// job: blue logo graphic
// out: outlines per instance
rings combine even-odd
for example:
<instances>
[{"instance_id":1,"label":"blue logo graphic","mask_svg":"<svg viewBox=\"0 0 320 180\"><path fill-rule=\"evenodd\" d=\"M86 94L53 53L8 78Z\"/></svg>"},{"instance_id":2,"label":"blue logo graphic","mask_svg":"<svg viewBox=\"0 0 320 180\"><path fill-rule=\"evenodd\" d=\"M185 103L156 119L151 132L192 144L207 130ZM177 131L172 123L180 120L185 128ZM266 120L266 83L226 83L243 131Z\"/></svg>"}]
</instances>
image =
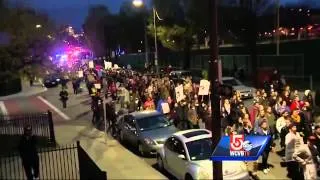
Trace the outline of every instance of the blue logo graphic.
<instances>
[{"instance_id":1,"label":"blue logo graphic","mask_svg":"<svg viewBox=\"0 0 320 180\"><path fill-rule=\"evenodd\" d=\"M215 149L211 158L210 159L214 161L256 161L263 152L271 137L269 136L252 136L236 135L233 135L229 136L224 136L220 139L219 143Z\"/></svg>"}]
</instances>

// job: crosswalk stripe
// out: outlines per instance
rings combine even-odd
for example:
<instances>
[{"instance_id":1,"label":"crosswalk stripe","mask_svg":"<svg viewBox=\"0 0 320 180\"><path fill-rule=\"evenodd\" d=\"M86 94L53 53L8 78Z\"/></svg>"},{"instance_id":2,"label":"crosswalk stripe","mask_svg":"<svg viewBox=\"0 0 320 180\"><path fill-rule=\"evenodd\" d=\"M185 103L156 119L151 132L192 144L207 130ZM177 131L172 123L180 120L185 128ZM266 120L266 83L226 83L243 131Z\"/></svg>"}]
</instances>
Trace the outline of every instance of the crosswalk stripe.
<instances>
[{"instance_id":1,"label":"crosswalk stripe","mask_svg":"<svg viewBox=\"0 0 320 180\"><path fill-rule=\"evenodd\" d=\"M57 108L45 99L43 97L39 96L36 97L41 100L43 102L58 114L64 119L66 120L70 120L70 117L69 117L64 113Z\"/></svg>"},{"instance_id":2,"label":"crosswalk stripe","mask_svg":"<svg viewBox=\"0 0 320 180\"><path fill-rule=\"evenodd\" d=\"M6 107L3 101L0 101L0 111L1 111L3 115L8 115L8 112Z\"/></svg>"}]
</instances>

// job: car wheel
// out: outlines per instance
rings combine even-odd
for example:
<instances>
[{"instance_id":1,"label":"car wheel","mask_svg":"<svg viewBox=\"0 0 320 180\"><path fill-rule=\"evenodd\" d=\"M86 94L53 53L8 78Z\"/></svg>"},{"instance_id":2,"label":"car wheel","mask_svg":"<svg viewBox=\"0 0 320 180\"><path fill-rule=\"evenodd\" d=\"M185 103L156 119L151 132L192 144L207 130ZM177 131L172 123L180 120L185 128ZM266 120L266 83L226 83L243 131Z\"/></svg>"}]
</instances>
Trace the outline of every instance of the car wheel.
<instances>
[{"instance_id":1,"label":"car wheel","mask_svg":"<svg viewBox=\"0 0 320 180\"><path fill-rule=\"evenodd\" d=\"M163 171L164 170L164 166L163 161L160 155L158 153L157 156L157 165L160 171Z\"/></svg>"},{"instance_id":2,"label":"car wheel","mask_svg":"<svg viewBox=\"0 0 320 180\"><path fill-rule=\"evenodd\" d=\"M186 174L185 176L185 180L193 180L193 178L190 174Z\"/></svg>"},{"instance_id":3,"label":"car wheel","mask_svg":"<svg viewBox=\"0 0 320 180\"><path fill-rule=\"evenodd\" d=\"M141 154L142 158L145 154L143 150L143 147L141 143L138 144L138 150L140 156Z\"/></svg>"}]
</instances>

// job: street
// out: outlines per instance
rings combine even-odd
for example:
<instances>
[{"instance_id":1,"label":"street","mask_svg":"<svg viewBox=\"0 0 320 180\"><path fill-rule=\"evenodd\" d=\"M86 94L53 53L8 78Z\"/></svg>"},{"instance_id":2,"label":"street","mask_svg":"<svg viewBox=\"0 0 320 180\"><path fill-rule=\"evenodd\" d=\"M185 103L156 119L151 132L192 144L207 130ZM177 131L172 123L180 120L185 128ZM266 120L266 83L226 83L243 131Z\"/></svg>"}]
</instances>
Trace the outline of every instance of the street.
<instances>
[{"instance_id":1,"label":"street","mask_svg":"<svg viewBox=\"0 0 320 180\"><path fill-rule=\"evenodd\" d=\"M60 91L60 87L53 88L49 88L48 91L42 93L34 96L14 99L7 100L3 101L5 107L8 114L10 115L22 113L43 112L49 110L53 112L53 118L56 130L57 141L61 144L68 144L73 143L78 139L72 135L68 135L65 128L62 129L58 128L65 125L77 127L82 126L87 127L81 132L84 133L87 128L91 126L92 113L90 107L91 100L88 95L86 90L80 94L73 96L71 87L69 86L68 90L70 98L69 99L67 108L65 109L62 108L62 104L59 99L58 95ZM286 169L279 166L281 161L282 161L278 155L273 152L270 156L269 162L274 166L269 174L266 175L259 171L258 174L261 179L278 179L281 177L285 179L286 177ZM151 168L157 169L156 161L156 157L140 157L135 149L124 145L124 147L148 164ZM174 179L173 176L166 172L160 172L169 179ZM102 135L96 130L95 133L91 133L92 138ZM252 103L252 100L246 100L245 102L246 106Z\"/></svg>"}]
</instances>

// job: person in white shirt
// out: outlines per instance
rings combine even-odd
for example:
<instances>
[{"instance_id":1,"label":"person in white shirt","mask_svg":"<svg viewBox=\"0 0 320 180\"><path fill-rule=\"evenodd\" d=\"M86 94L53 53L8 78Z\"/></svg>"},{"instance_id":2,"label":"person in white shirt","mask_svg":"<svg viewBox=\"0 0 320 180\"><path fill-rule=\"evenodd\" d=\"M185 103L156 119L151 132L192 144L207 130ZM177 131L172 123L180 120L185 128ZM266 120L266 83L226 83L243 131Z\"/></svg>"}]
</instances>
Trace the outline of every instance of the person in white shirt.
<instances>
[{"instance_id":1,"label":"person in white shirt","mask_svg":"<svg viewBox=\"0 0 320 180\"><path fill-rule=\"evenodd\" d=\"M316 180L317 178L317 172L315 162L314 162L312 154L309 148L310 144L310 140L308 138L308 144L304 144L299 147L293 154L293 158L300 164L303 169L304 179L307 180Z\"/></svg>"},{"instance_id":2,"label":"person in white shirt","mask_svg":"<svg viewBox=\"0 0 320 180\"><path fill-rule=\"evenodd\" d=\"M293 155L296 150L302 145L304 144L303 140L299 133L297 133L297 128L295 124L291 123L289 126L289 133L286 135L285 140L285 156L287 165L288 177L294 179L298 178L296 177L301 177L301 173L299 165L299 163L294 160L296 159L293 159Z\"/></svg>"},{"instance_id":3,"label":"person in white shirt","mask_svg":"<svg viewBox=\"0 0 320 180\"><path fill-rule=\"evenodd\" d=\"M288 111L284 111L284 113L283 111L281 117L277 119L276 124L276 128L279 134L281 133L282 128L286 126L286 119L290 118L289 117L289 115Z\"/></svg>"}]
</instances>

